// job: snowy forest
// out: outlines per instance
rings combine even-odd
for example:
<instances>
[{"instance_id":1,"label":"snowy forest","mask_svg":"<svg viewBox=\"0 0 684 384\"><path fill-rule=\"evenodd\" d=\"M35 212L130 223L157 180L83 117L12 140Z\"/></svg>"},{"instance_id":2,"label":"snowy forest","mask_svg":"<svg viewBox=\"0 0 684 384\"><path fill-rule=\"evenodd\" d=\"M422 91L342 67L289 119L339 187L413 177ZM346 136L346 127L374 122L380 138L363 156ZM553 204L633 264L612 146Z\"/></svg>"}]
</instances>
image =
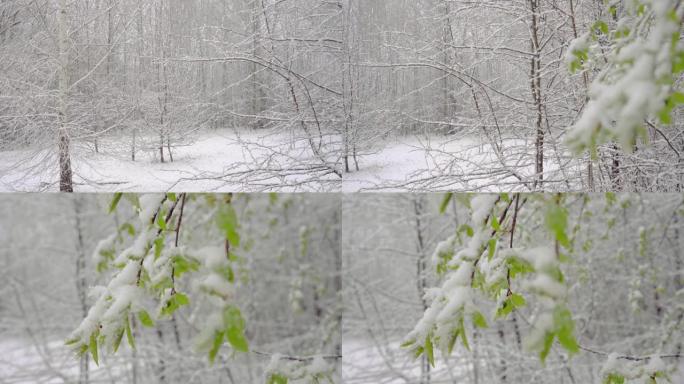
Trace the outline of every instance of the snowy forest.
<instances>
[{"instance_id":1,"label":"snowy forest","mask_svg":"<svg viewBox=\"0 0 684 384\"><path fill-rule=\"evenodd\" d=\"M434 0L168 0L1 0L0 13L0 190L19 191L282 191L511 191L668 192L681 190L682 172L681 74L684 70L684 46L680 41L684 8L680 0L500 0L496 1Z\"/></svg>"},{"instance_id":2,"label":"snowy forest","mask_svg":"<svg viewBox=\"0 0 684 384\"><path fill-rule=\"evenodd\" d=\"M0 281L0 383L216 383L321 384L340 383L341 325L341 295L340 203L335 195L320 194L312 195L204 195L200 194L106 195L4 195L0 201Z\"/></svg>"},{"instance_id":3,"label":"snowy forest","mask_svg":"<svg viewBox=\"0 0 684 384\"><path fill-rule=\"evenodd\" d=\"M1 0L0 7L0 189L18 191L165 191L170 189L186 191L225 190L232 192L253 190L324 191L339 188L342 176L339 168L341 113L341 4L311 0L276 1L268 0L81 0Z\"/></svg>"},{"instance_id":4,"label":"snowy forest","mask_svg":"<svg viewBox=\"0 0 684 384\"><path fill-rule=\"evenodd\" d=\"M567 383L684 383L682 352L684 340L684 259L682 255L684 200L680 194L538 194L488 195L362 194L343 197L343 291L344 309L342 370L345 383Z\"/></svg>"},{"instance_id":5,"label":"snowy forest","mask_svg":"<svg viewBox=\"0 0 684 384\"><path fill-rule=\"evenodd\" d=\"M345 70L346 153L351 157L346 167L352 171L344 180L344 190L475 191L681 191L683 142L679 105L684 99L679 91L684 61L684 47L680 41L684 5L678 0L500 0L496 1L426 0L350 0L345 31L350 65Z\"/></svg>"}]
</instances>

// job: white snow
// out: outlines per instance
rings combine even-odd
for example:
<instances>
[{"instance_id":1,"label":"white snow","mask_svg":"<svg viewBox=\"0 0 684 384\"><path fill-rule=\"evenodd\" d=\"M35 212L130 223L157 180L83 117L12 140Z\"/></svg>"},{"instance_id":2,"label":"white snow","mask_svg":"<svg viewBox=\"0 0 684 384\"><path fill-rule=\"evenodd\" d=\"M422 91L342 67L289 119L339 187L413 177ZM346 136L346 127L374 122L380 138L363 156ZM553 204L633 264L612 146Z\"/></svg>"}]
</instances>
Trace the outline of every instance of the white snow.
<instances>
[{"instance_id":1,"label":"white snow","mask_svg":"<svg viewBox=\"0 0 684 384\"><path fill-rule=\"evenodd\" d=\"M3 336L0 340L0 379L3 383L24 384L53 384L74 383L78 382L79 368L79 361L69 349L65 348L63 338L49 338L40 344L35 344L35 340L24 338ZM89 377L91 383L110 382L125 382L128 378L127 366L124 360L131 359L129 355L120 350L117 355L101 356L108 362L99 366L90 363L89 370Z\"/></svg>"},{"instance_id":2,"label":"white snow","mask_svg":"<svg viewBox=\"0 0 684 384\"><path fill-rule=\"evenodd\" d=\"M538 247L530 249L526 249L520 252L520 256L534 267L536 271L548 271L553 268L558 266L558 261L556 257L555 252L552 248L548 247Z\"/></svg>"},{"instance_id":3,"label":"white snow","mask_svg":"<svg viewBox=\"0 0 684 384\"><path fill-rule=\"evenodd\" d=\"M235 290L232 284L227 281L221 276L215 273L210 273L207 277L203 279L200 286L210 292L214 292L218 293L222 296L227 298L233 296L234 290Z\"/></svg>"},{"instance_id":4,"label":"white snow","mask_svg":"<svg viewBox=\"0 0 684 384\"><path fill-rule=\"evenodd\" d=\"M135 240L131 246L121 252L114 261L114 264L120 265L128 262L129 260L142 258L146 256L149 250L150 241L154 235L150 229L146 230L143 230Z\"/></svg>"},{"instance_id":5,"label":"white snow","mask_svg":"<svg viewBox=\"0 0 684 384\"><path fill-rule=\"evenodd\" d=\"M226 266L230 263L227 257L225 248L214 246L207 246L209 247L204 247L197 250L192 250L190 253L191 256L198 260L202 262L207 269L213 270L221 268Z\"/></svg>"},{"instance_id":6,"label":"white snow","mask_svg":"<svg viewBox=\"0 0 684 384\"><path fill-rule=\"evenodd\" d=\"M420 359L414 359L412 355L400 346L400 342L395 340L382 345L374 345L370 338L352 337L344 337L342 346L343 352L342 368L343 384L365 384L372 383L395 384L419 383L421 374ZM435 354L435 368L431 368L431 383L453 383L470 369L469 365L460 360L460 356L454 356L448 360L442 359Z\"/></svg>"},{"instance_id":7,"label":"white snow","mask_svg":"<svg viewBox=\"0 0 684 384\"><path fill-rule=\"evenodd\" d=\"M140 208L139 217L143 225L149 225L155 214L159 209L160 205L165 198L165 194L145 194L139 197Z\"/></svg>"},{"instance_id":8,"label":"white snow","mask_svg":"<svg viewBox=\"0 0 684 384\"><path fill-rule=\"evenodd\" d=\"M555 280L548 275L544 274L540 274L529 280L524 282L524 288L534 292L550 296L555 299L563 299L567 294L567 290L566 286Z\"/></svg>"},{"instance_id":9,"label":"white snow","mask_svg":"<svg viewBox=\"0 0 684 384\"><path fill-rule=\"evenodd\" d=\"M96 263L102 261L102 252L105 251L109 252L113 252L114 248L114 244L117 238L117 234L115 233L111 235L98 242L93 253L92 258Z\"/></svg>"},{"instance_id":10,"label":"white snow","mask_svg":"<svg viewBox=\"0 0 684 384\"><path fill-rule=\"evenodd\" d=\"M291 143L292 138L288 132L278 131L248 131L237 133L231 129L202 132L198 139L191 144L173 149L174 162L159 163L156 150L138 151L135 162L131 160L129 150L129 138L110 137L100 139L100 153L96 153L86 144L73 141L72 165L74 173L75 190L79 192L101 192L116 191L137 192L160 191L233 191L237 188L241 191L275 190L284 192L291 191L335 191L339 189L340 178L334 175L292 170L292 164L300 161L314 165L307 142L301 140ZM0 152L0 191L54 191L58 189L58 174L56 148L50 146L37 149ZM268 174L242 173L257 168L274 170ZM280 177L274 176L281 167Z\"/></svg>"},{"instance_id":11,"label":"white snow","mask_svg":"<svg viewBox=\"0 0 684 384\"><path fill-rule=\"evenodd\" d=\"M534 160L534 138L506 138L502 140L502 152L499 158L492 146L471 135L456 135L452 136L432 135L426 138L417 136L394 138L378 143L376 152L362 156L359 162L360 170L345 174L342 190L346 192L404 191L408 190L431 191L490 191L495 192L503 190L524 191L528 190L513 173L521 177L525 182L530 183L534 178L535 173ZM559 148L558 157L549 144L545 153L545 184L548 188L575 189L582 184L579 177L582 166L579 160ZM569 184L559 180L568 180Z\"/></svg>"}]
</instances>

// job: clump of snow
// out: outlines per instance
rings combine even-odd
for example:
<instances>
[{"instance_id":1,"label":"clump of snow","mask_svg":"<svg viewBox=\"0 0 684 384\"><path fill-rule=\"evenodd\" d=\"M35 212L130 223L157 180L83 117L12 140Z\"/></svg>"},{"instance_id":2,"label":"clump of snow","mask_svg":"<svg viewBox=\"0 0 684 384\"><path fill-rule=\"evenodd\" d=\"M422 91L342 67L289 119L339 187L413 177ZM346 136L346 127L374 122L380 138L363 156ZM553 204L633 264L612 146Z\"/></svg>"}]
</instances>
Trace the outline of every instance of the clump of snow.
<instances>
[{"instance_id":1,"label":"clump of snow","mask_svg":"<svg viewBox=\"0 0 684 384\"><path fill-rule=\"evenodd\" d=\"M115 233L102 240L98 242L93 253L92 258L94 262L99 263L103 261L103 254L108 253L114 253L115 250L114 247L117 237L117 234Z\"/></svg>"},{"instance_id":2,"label":"clump of snow","mask_svg":"<svg viewBox=\"0 0 684 384\"><path fill-rule=\"evenodd\" d=\"M114 264L120 265L126 263L130 259L139 259L144 258L147 254L150 248L150 241L154 238L153 230L143 230L135 240L133 244L129 247L120 253L114 261Z\"/></svg>"},{"instance_id":3,"label":"clump of snow","mask_svg":"<svg viewBox=\"0 0 684 384\"><path fill-rule=\"evenodd\" d=\"M123 269L116 274L106 287L97 287L93 292L99 295L95 303L81 323L71 334L71 339L76 339L82 343L87 344L91 334L98 331L109 340L113 340L113 336L122 329L124 320L128 311L139 307L139 302L144 296L143 292L137 286L137 278L140 267L139 262L130 259Z\"/></svg>"},{"instance_id":4,"label":"clump of snow","mask_svg":"<svg viewBox=\"0 0 684 384\"><path fill-rule=\"evenodd\" d=\"M231 284L221 276L215 273L211 273L203 279L200 284L201 288L208 292L218 294L224 298L228 298L233 297L234 292L234 288L232 284Z\"/></svg>"},{"instance_id":5,"label":"clump of snow","mask_svg":"<svg viewBox=\"0 0 684 384\"><path fill-rule=\"evenodd\" d=\"M161 204L165 198L165 194L147 194L140 196L139 200L140 206L139 217L143 225L147 225L151 224L153 218L156 212L158 211Z\"/></svg>"},{"instance_id":6,"label":"clump of snow","mask_svg":"<svg viewBox=\"0 0 684 384\"><path fill-rule=\"evenodd\" d=\"M125 267L109 282L108 288L110 291L119 287L136 283L138 274L140 269L140 263L134 260L129 260Z\"/></svg>"},{"instance_id":7,"label":"clump of snow","mask_svg":"<svg viewBox=\"0 0 684 384\"><path fill-rule=\"evenodd\" d=\"M482 225L484 221L490 214L492 209L499 198L496 194L479 194L473 198L471 202L472 213L471 220L474 225Z\"/></svg>"},{"instance_id":8,"label":"clump of snow","mask_svg":"<svg viewBox=\"0 0 684 384\"><path fill-rule=\"evenodd\" d=\"M538 294L546 295L554 299L562 299L566 297L567 293L567 287L549 276L545 274L539 274L532 279L525 282L524 288Z\"/></svg>"},{"instance_id":9,"label":"clump of snow","mask_svg":"<svg viewBox=\"0 0 684 384\"><path fill-rule=\"evenodd\" d=\"M587 32L572 41L568 47L566 54L565 61L567 66L570 67L571 63L576 60L576 54L579 52L586 52L590 47L590 40L591 36L590 32Z\"/></svg>"},{"instance_id":10,"label":"clump of snow","mask_svg":"<svg viewBox=\"0 0 684 384\"><path fill-rule=\"evenodd\" d=\"M453 255L455 250L457 237L453 235L438 243L432 255L431 259L433 264L437 265L444 260L450 259Z\"/></svg>"},{"instance_id":11,"label":"clump of snow","mask_svg":"<svg viewBox=\"0 0 684 384\"><path fill-rule=\"evenodd\" d=\"M198 250L194 250L191 252L191 256L198 260L202 262L205 267L210 270L220 269L229 265L229 261L227 256L225 248L214 246L208 246L210 247L205 247Z\"/></svg>"},{"instance_id":12,"label":"clump of snow","mask_svg":"<svg viewBox=\"0 0 684 384\"><path fill-rule=\"evenodd\" d=\"M194 341L196 350L201 351L208 350L211 346L214 340L216 332L223 330L224 326L223 318L221 312L215 312L206 317L206 320L202 326L200 333L196 337Z\"/></svg>"},{"instance_id":13,"label":"clump of snow","mask_svg":"<svg viewBox=\"0 0 684 384\"><path fill-rule=\"evenodd\" d=\"M297 383L317 383L322 378L331 375L334 368L329 364L325 360L322 356L318 355L309 360L290 359L281 354L277 353L272 355L265 371L267 376L276 374L288 378L290 382Z\"/></svg>"},{"instance_id":14,"label":"clump of snow","mask_svg":"<svg viewBox=\"0 0 684 384\"><path fill-rule=\"evenodd\" d=\"M549 247L538 247L536 248L528 249L520 252L520 257L527 261L534 267L536 271L542 271L547 272L554 268L558 266L558 261L556 257L554 249Z\"/></svg>"},{"instance_id":15,"label":"clump of snow","mask_svg":"<svg viewBox=\"0 0 684 384\"><path fill-rule=\"evenodd\" d=\"M538 350L544 343L547 333L553 332L555 326L552 313L547 312L542 312L533 319L533 328L525 339L525 347L529 350Z\"/></svg>"}]
</instances>

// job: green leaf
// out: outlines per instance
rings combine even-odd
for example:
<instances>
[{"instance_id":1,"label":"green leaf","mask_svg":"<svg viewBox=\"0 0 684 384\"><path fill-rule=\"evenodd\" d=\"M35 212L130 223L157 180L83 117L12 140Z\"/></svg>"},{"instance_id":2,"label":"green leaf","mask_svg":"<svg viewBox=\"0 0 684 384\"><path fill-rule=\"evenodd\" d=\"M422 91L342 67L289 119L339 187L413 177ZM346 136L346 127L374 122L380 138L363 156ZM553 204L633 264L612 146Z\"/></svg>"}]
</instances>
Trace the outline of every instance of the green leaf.
<instances>
[{"instance_id":1,"label":"green leaf","mask_svg":"<svg viewBox=\"0 0 684 384\"><path fill-rule=\"evenodd\" d=\"M177 200L177 197L175 193L172 193L170 192L166 194L169 201L174 202L178 201Z\"/></svg>"},{"instance_id":2,"label":"green leaf","mask_svg":"<svg viewBox=\"0 0 684 384\"><path fill-rule=\"evenodd\" d=\"M670 95L669 99L672 103L676 105L680 104L684 104L684 93L680 92L675 92Z\"/></svg>"},{"instance_id":3,"label":"green leaf","mask_svg":"<svg viewBox=\"0 0 684 384\"><path fill-rule=\"evenodd\" d=\"M96 332L95 332L91 334L90 339L89 349L95 364L99 366L98 356L98 352L97 337Z\"/></svg>"},{"instance_id":4,"label":"green leaf","mask_svg":"<svg viewBox=\"0 0 684 384\"><path fill-rule=\"evenodd\" d=\"M288 378L279 374L270 374L268 384L287 384L288 382Z\"/></svg>"},{"instance_id":5,"label":"green leaf","mask_svg":"<svg viewBox=\"0 0 684 384\"><path fill-rule=\"evenodd\" d=\"M463 345L466 349L466 350L470 351L469 344L468 342L466 333L465 328L461 328L461 338Z\"/></svg>"},{"instance_id":6,"label":"green leaf","mask_svg":"<svg viewBox=\"0 0 684 384\"><path fill-rule=\"evenodd\" d=\"M559 330L557 334L558 340L563 347L571 354L579 353L579 347L573 333L566 330Z\"/></svg>"},{"instance_id":7,"label":"green leaf","mask_svg":"<svg viewBox=\"0 0 684 384\"><path fill-rule=\"evenodd\" d=\"M132 224L128 223L125 223L120 226L120 230L123 231L127 231L130 236L134 236L135 234L135 228Z\"/></svg>"},{"instance_id":8,"label":"green leaf","mask_svg":"<svg viewBox=\"0 0 684 384\"><path fill-rule=\"evenodd\" d=\"M433 347L430 334L426 339L425 345L425 349L428 362L433 368L435 367L434 358L434 354Z\"/></svg>"},{"instance_id":9,"label":"green leaf","mask_svg":"<svg viewBox=\"0 0 684 384\"><path fill-rule=\"evenodd\" d=\"M113 350L115 354L117 352L123 337L125 330L123 327L116 336L114 340Z\"/></svg>"},{"instance_id":10,"label":"green leaf","mask_svg":"<svg viewBox=\"0 0 684 384\"><path fill-rule=\"evenodd\" d=\"M136 349L134 337L131 330L130 323L127 318L126 325L126 334L128 343L131 347L132 349Z\"/></svg>"},{"instance_id":11,"label":"green leaf","mask_svg":"<svg viewBox=\"0 0 684 384\"><path fill-rule=\"evenodd\" d=\"M223 313L223 318L226 329L226 336L228 341L235 350L242 352L248 352L249 349L248 342L244 334L245 322L239 309L234 306L228 306Z\"/></svg>"},{"instance_id":12,"label":"green leaf","mask_svg":"<svg viewBox=\"0 0 684 384\"><path fill-rule=\"evenodd\" d=\"M604 21L600 20L596 22L595 22L592 28L592 30L599 32L598 31L606 35L609 33L609 29L607 24Z\"/></svg>"},{"instance_id":13,"label":"green leaf","mask_svg":"<svg viewBox=\"0 0 684 384\"><path fill-rule=\"evenodd\" d=\"M450 355L453 351L453 349L460 333L461 331L461 329L459 328L455 328L453 332L449 341L448 348L448 354Z\"/></svg>"},{"instance_id":14,"label":"green leaf","mask_svg":"<svg viewBox=\"0 0 684 384\"><path fill-rule=\"evenodd\" d=\"M138 313L138 315L140 320L143 326L148 327L152 327L154 326L154 322L150 316L149 313L144 310L143 310Z\"/></svg>"},{"instance_id":15,"label":"green leaf","mask_svg":"<svg viewBox=\"0 0 684 384\"><path fill-rule=\"evenodd\" d=\"M491 225L493 230L498 231L500 228L500 224L497 217L494 215L492 215L491 218Z\"/></svg>"},{"instance_id":16,"label":"green leaf","mask_svg":"<svg viewBox=\"0 0 684 384\"><path fill-rule=\"evenodd\" d=\"M519 275L522 275L534 272L534 269L531 264L526 261L514 256L508 256L507 261L511 278L514 278Z\"/></svg>"},{"instance_id":17,"label":"green leaf","mask_svg":"<svg viewBox=\"0 0 684 384\"><path fill-rule=\"evenodd\" d=\"M603 382L606 384L624 384L625 380L624 376L619 375L619 374L612 373L607 376L605 381Z\"/></svg>"},{"instance_id":18,"label":"green leaf","mask_svg":"<svg viewBox=\"0 0 684 384\"><path fill-rule=\"evenodd\" d=\"M493 238L489 240L488 245L488 260L491 260L494 255L496 251L497 243L497 239L495 238Z\"/></svg>"},{"instance_id":19,"label":"green leaf","mask_svg":"<svg viewBox=\"0 0 684 384\"><path fill-rule=\"evenodd\" d=\"M523 296L513 293L510 297L510 299L515 308L519 308L525 306L526 304L526 302Z\"/></svg>"},{"instance_id":20,"label":"green leaf","mask_svg":"<svg viewBox=\"0 0 684 384\"><path fill-rule=\"evenodd\" d=\"M226 334L228 341L235 350L241 352L249 352L249 346L242 329L235 327L229 327L226 332Z\"/></svg>"},{"instance_id":21,"label":"green leaf","mask_svg":"<svg viewBox=\"0 0 684 384\"><path fill-rule=\"evenodd\" d=\"M414 358L418 358L422 353L423 355L424 350L423 346L417 346L414 352Z\"/></svg>"},{"instance_id":22,"label":"green leaf","mask_svg":"<svg viewBox=\"0 0 684 384\"><path fill-rule=\"evenodd\" d=\"M164 247L164 238L161 236L154 240L154 248L155 260L159 258L160 257Z\"/></svg>"},{"instance_id":23,"label":"green leaf","mask_svg":"<svg viewBox=\"0 0 684 384\"><path fill-rule=\"evenodd\" d=\"M238 307L233 306L229 306L224 309L223 316L224 324L228 327L236 327L243 330L245 326L245 322L241 314L241 312Z\"/></svg>"},{"instance_id":24,"label":"green leaf","mask_svg":"<svg viewBox=\"0 0 684 384\"><path fill-rule=\"evenodd\" d=\"M479 328L487 328L488 326L486 319L479 311L477 311L472 314L472 320L474 325Z\"/></svg>"},{"instance_id":25,"label":"green leaf","mask_svg":"<svg viewBox=\"0 0 684 384\"><path fill-rule=\"evenodd\" d=\"M77 352L77 355L80 357L84 356L88 350L89 349L87 344L82 344L84 345L81 345Z\"/></svg>"},{"instance_id":26,"label":"green leaf","mask_svg":"<svg viewBox=\"0 0 684 384\"><path fill-rule=\"evenodd\" d=\"M213 344L209 352L209 359L211 364L213 364L215 360L217 354L223 342L224 334L224 332L216 332L214 339Z\"/></svg>"},{"instance_id":27,"label":"green leaf","mask_svg":"<svg viewBox=\"0 0 684 384\"><path fill-rule=\"evenodd\" d=\"M167 315L171 315L181 306L189 304L189 300L187 296L181 293L174 293L169 299L167 303L161 312L161 316Z\"/></svg>"},{"instance_id":28,"label":"green leaf","mask_svg":"<svg viewBox=\"0 0 684 384\"><path fill-rule=\"evenodd\" d=\"M180 306L187 305L190 303L189 298L185 294L178 292L173 296L175 296L175 300L178 305Z\"/></svg>"},{"instance_id":29,"label":"green leaf","mask_svg":"<svg viewBox=\"0 0 684 384\"><path fill-rule=\"evenodd\" d=\"M199 267L199 263L195 261L185 259L183 256L177 255L172 258L174 265L174 277L181 277L185 273L191 271L197 271Z\"/></svg>"},{"instance_id":30,"label":"green leaf","mask_svg":"<svg viewBox=\"0 0 684 384\"><path fill-rule=\"evenodd\" d=\"M465 224L464 224L460 226L458 230L459 233L463 232L467 232L466 233L468 237L473 237L474 233L474 230L469 225Z\"/></svg>"},{"instance_id":31,"label":"green leaf","mask_svg":"<svg viewBox=\"0 0 684 384\"><path fill-rule=\"evenodd\" d=\"M559 243L566 248L570 248L570 243L566 233L567 225L567 210L555 204L551 204L546 213L546 227L552 232Z\"/></svg>"},{"instance_id":32,"label":"green leaf","mask_svg":"<svg viewBox=\"0 0 684 384\"><path fill-rule=\"evenodd\" d=\"M504 317L511 313L515 309L525 306L526 304L525 298L518 294L512 294L506 298L501 307L497 311L496 317Z\"/></svg>"},{"instance_id":33,"label":"green leaf","mask_svg":"<svg viewBox=\"0 0 684 384\"><path fill-rule=\"evenodd\" d=\"M547 332L545 336L543 347L540 353L540 357L542 361L542 363L545 363L545 359L546 359L549 353L554 340L555 334L551 332Z\"/></svg>"},{"instance_id":34,"label":"green leaf","mask_svg":"<svg viewBox=\"0 0 684 384\"><path fill-rule=\"evenodd\" d=\"M574 335L574 327L575 327L571 312L566 308L560 306L555 309L553 314L555 327L556 327L556 333L559 343L571 354L579 353L579 347Z\"/></svg>"},{"instance_id":35,"label":"green leaf","mask_svg":"<svg viewBox=\"0 0 684 384\"><path fill-rule=\"evenodd\" d=\"M225 238L229 241L232 246L238 247L240 243L240 237L237 231L238 226L238 222L236 213L233 207L229 204L224 204L217 214L216 218L218 227L224 232Z\"/></svg>"},{"instance_id":36,"label":"green leaf","mask_svg":"<svg viewBox=\"0 0 684 384\"><path fill-rule=\"evenodd\" d=\"M117 207L123 195L122 193L115 193L113 198L110 204L109 209L109 213L112 213Z\"/></svg>"},{"instance_id":37,"label":"green leaf","mask_svg":"<svg viewBox=\"0 0 684 384\"><path fill-rule=\"evenodd\" d=\"M448 205L452 199L453 195L453 193L447 193L444 197L440 205L439 211L441 215L445 213L447 208L448 208Z\"/></svg>"},{"instance_id":38,"label":"green leaf","mask_svg":"<svg viewBox=\"0 0 684 384\"><path fill-rule=\"evenodd\" d=\"M163 214L161 212L157 215L157 219L156 222L158 227L162 230L166 230L167 228L167 224Z\"/></svg>"}]
</instances>

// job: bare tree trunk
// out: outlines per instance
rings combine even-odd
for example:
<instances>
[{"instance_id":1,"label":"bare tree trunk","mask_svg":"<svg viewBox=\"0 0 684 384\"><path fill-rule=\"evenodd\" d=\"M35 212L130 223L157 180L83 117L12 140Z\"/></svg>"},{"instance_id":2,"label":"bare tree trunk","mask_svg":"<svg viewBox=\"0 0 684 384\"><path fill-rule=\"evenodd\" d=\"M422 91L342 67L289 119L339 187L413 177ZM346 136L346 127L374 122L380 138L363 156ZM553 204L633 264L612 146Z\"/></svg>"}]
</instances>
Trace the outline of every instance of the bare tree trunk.
<instances>
[{"instance_id":1,"label":"bare tree trunk","mask_svg":"<svg viewBox=\"0 0 684 384\"><path fill-rule=\"evenodd\" d=\"M591 156L589 156L589 160L587 166L587 170L588 192L594 192L594 186L593 161ZM576 39L579 37L577 29L577 25L574 5L573 0L569 0L570 17L573 33L574 38ZM584 71L582 75L585 94L588 90L589 84L588 74Z\"/></svg>"},{"instance_id":2,"label":"bare tree trunk","mask_svg":"<svg viewBox=\"0 0 684 384\"><path fill-rule=\"evenodd\" d=\"M451 24L450 9L449 2L446 0L442 0L442 3L444 22L442 47L443 57L445 67L450 68L452 60L451 53L451 46L453 43L453 32ZM444 133L447 134L451 132L452 126L451 124L452 112L450 96L449 80L450 76L445 73L442 74L443 102L443 117L446 123Z\"/></svg>"},{"instance_id":3,"label":"bare tree trunk","mask_svg":"<svg viewBox=\"0 0 684 384\"><path fill-rule=\"evenodd\" d=\"M259 73L262 71L256 63L251 63L250 65L252 92L251 106L253 118L253 128L256 129L262 128L262 122L259 116L262 110L261 99L262 99L260 79ZM252 0L251 20L252 34L252 55L255 57L259 57L260 49L260 15L261 15L259 2L256 0Z\"/></svg>"},{"instance_id":4,"label":"bare tree trunk","mask_svg":"<svg viewBox=\"0 0 684 384\"><path fill-rule=\"evenodd\" d=\"M531 36L531 42L533 55L531 59L531 89L536 110L536 134L535 149L536 153L535 164L535 177L534 186L541 189L543 185L544 159L544 143L543 114L541 84L541 50L539 42L539 0L529 0L532 20L530 28Z\"/></svg>"},{"instance_id":5,"label":"bare tree trunk","mask_svg":"<svg viewBox=\"0 0 684 384\"><path fill-rule=\"evenodd\" d=\"M72 172L70 154L70 141L67 123L68 89L68 77L69 73L68 60L68 43L67 20L67 4L66 0L60 0L59 5L58 20L59 64L60 62L59 75L59 119L58 140L60 175L60 192L73 192Z\"/></svg>"}]
</instances>

